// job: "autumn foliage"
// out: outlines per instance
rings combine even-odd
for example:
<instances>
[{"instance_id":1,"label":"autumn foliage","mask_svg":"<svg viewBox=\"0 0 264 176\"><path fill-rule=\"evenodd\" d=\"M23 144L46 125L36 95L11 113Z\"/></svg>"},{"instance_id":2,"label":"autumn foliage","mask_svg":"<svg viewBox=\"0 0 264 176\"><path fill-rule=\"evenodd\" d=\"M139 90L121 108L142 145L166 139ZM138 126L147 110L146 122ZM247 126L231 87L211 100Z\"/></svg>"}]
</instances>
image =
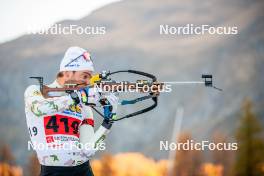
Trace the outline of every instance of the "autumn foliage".
<instances>
[{"instance_id":1,"label":"autumn foliage","mask_svg":"<svg viewBox=\"0 0 264 176\"><path fill-rule=\"evenodd\" d=\"M139 153L123 153L112 156L108 154L104 155L101 160L96 160L92 161L92 167L94 172L96 176L106 176L104 175L113 176L136 176L140 175L149 176L159 176L166 175L166 171L168 165L166 160L154 161L153 159L145 157L143 154Z\"/></svg>"},{"instance_id":2,"label":"autumn foliage","mask_svg":"<svg viewBox=\"0 0 264 176\"><path fill-rule=\"evenodd\" d=\"M1 146L0 151L0 160L1 158L0 165L0 176L21 176L23 175L23 171L21 167L15 165L15 159L13 155L9 146L5 144L6 145Z\"/></svg>"},{"instance_id":3,"label":"autumn foliage","mask_svg":"<svg viewBox=\"0 0 264 176\"><path fill-rule=\"evenodd\" d=\"M122 153L114 156L107 154L103 156L101 160L93 160L91 164L94 172L96 176L136 176L140 175L145 176L168 176L168 168L169 160L163 160L155 161L152 159L147 157L142 154L138 153ZM223 166L210 163L205 163L200 165L198 169L199 171L199 175L204 176L223 176ZM181 170L181 173L176 174L176 172L172 172L172 176L181 176L185 175L188 176L192 176L188 170Z\"/></svg>"},{"instance_id":4,"label":"autumn foliage","mask_svg":"<svg viewBox=\"0 0 264 176\"><path fill-rule=\"evenodd\" d=\"M7 163L0 163L0 176L22 176L23 174L22 168L18 166L14 166L10 165Z\"/></svg>"}]
</instances>

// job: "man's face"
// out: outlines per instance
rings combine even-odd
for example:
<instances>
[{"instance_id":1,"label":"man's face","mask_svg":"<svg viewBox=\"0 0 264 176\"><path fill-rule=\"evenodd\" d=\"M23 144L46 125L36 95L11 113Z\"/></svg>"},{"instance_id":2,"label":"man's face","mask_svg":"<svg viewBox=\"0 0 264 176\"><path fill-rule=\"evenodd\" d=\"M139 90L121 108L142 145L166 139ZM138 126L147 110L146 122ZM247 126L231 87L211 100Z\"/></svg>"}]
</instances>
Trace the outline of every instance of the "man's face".
<instances>
[{"instance_id":1,"label":"man's face","mask_svg":"<svg viewBox=\"0 0 264 176\"><path fill-rule=\"evenodd\" d=\"M67 77L65 77L66 79L64 80L69 81L75 81L84 83L88 85L90 80L92 76L92 72L87 70L88 71L83 71L67 72L65 76Z\"/></svg>"}]
</instances>

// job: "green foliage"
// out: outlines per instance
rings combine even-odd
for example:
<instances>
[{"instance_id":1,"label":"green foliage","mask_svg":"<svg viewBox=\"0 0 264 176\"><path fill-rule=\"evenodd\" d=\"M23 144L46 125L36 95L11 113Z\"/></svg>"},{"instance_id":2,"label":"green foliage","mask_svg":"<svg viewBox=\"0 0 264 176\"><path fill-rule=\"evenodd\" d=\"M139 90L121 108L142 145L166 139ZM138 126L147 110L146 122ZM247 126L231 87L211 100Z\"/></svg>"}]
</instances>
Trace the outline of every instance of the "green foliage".
<instances>
[{"instance_id":1,"label":"green foliage","mask_svg":"<svg viewBox=\"0 0 264 176\"><path fill-rule=\"evenodd\" d=\"M247 99L244 103L243 110L243 115L242 115L239 128L237 130L236 137L238 144L238 148L237 155L234 172L234 175L241 176L259 176L264 175L263 171L261 171L261 167L263 166L264 162L264 141L261 135L263 135L262 132L262 128L260 122L259 122L257 117L252 110L252 103L248 100Z\"/></svg>"}]
</instances>

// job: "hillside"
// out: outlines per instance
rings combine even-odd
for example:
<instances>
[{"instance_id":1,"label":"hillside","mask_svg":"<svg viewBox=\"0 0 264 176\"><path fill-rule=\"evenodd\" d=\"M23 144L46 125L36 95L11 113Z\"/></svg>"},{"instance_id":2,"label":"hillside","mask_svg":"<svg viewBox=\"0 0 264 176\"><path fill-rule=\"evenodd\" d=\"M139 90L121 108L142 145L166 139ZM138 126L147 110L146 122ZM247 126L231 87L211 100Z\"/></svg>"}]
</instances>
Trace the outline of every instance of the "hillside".
<instances>
[{"instance_id":1,"label":"hillside","mask_svg":"<svg viewBox=\"0 0 264 176\"><path fill-rule=\"evenodd\" d=\"M136 118L123 121L116 123L107 141L107 152L142 152L148 156L156 158L166 158L168 153L159 151L159 141L171 138L172 126L174 119L175 109L180 105L184 107L184 118L181 130L189 130L199 139L206 139L210 136L212 131L218 130L230 135L237 124L237 114L240 109L242 100L247 97L251 98L255 105L257 113L261 116L263 121L264 113L263 109L264 103L264 52L263 13L264 3L260 1L225 0L221 1L197 1L191 0L187 1L171 0L158 1L142 0L128 0L108 5L77 21L67 20L59 22L63 26L74 24L82 26L106 26L106 35L26 35L14 40L0 45L0 98L0 126L1 140L12 145L19 162L24 163L23 158L28 155L27 148L28 135L25 121L23 93L27 86L36 83L28 76L44 76L46 84L54 79L61 59L67 47L76 45L87 49L91 52L97 71L105 70L134 69L154 73L161 81L176 81L199 80L202 73L210 73L214 75L216 85L225 91L219 92L213 89L207 89L202 86L175 86L172 93L161 94L158 108L153 111ZM161 24L168 24L174 26L184 25L190 23L198 25L207 24L218 26L238 26L238 35L159 35L159 28Z\"/></svg>"}]
</instances>

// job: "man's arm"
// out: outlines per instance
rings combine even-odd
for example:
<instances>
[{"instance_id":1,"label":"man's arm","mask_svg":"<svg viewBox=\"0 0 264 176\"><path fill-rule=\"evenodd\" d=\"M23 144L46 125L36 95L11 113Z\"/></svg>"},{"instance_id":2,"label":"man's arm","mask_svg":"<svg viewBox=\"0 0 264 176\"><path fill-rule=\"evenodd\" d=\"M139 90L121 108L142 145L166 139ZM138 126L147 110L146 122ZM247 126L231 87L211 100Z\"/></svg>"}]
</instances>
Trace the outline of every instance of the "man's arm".
<instances>
[{"instance_id":1,"label":"man's arm","mask_svg":"<svg viewBox=\"0 0 264 176\"><path fill-rule=\"evenodd\" d=\"M50 98L45 99L42 95L39 89L39 86L34 85L30 85L26 90L24 95L25 101L25 106L29 109L30 109L32 113L39 117L44 115L62 111L68 107L69 105L73 103L73 101L71 97L69 96L65 96Z\"/></svg>"},{"instance_id":2,"label":"man's arm","mask_svg":"<svg viewBox=\"0 0 264 176\"><path fill-rule=\"evenodd\" d=\"M106 134L110 132L111 131L102 125L94 132L94 123L93 114L91 108L84 106L84 116L86 117L80 127L80 143L84 145L89 145L91 146L91 150L95 151L94 152L98 150L98 149L97 145L105 139Z\"/></svg>"},{"instance_id":3,"label":"man's arm","mask_svg":"<svg viewBox=\"0 0 264 176\"><path fill-rule=\"evenodd\" d=\"M104 140L106 136L110 131L110 129L112 125L112 123L108 122L110 121L105 119L102 124L94 134L93 123L94 125L93 119L93 115L88 115L84 116L89 118L86 119L89 120L86 124L83 124L80 128L80 142L82 145L86 145L89 146L89 149L84 150L88 157L92 155L100 148L99 144ZM106 97L107 99L110 103L112 107L111 113L113 114L111 115L115 115L116 113L118 102L118 96L117 98L114 94L110 94L112 95ZM92 114L90 107L86 112L90 111L91 112L87 114Z\"/></svg>"}]
</instances>

